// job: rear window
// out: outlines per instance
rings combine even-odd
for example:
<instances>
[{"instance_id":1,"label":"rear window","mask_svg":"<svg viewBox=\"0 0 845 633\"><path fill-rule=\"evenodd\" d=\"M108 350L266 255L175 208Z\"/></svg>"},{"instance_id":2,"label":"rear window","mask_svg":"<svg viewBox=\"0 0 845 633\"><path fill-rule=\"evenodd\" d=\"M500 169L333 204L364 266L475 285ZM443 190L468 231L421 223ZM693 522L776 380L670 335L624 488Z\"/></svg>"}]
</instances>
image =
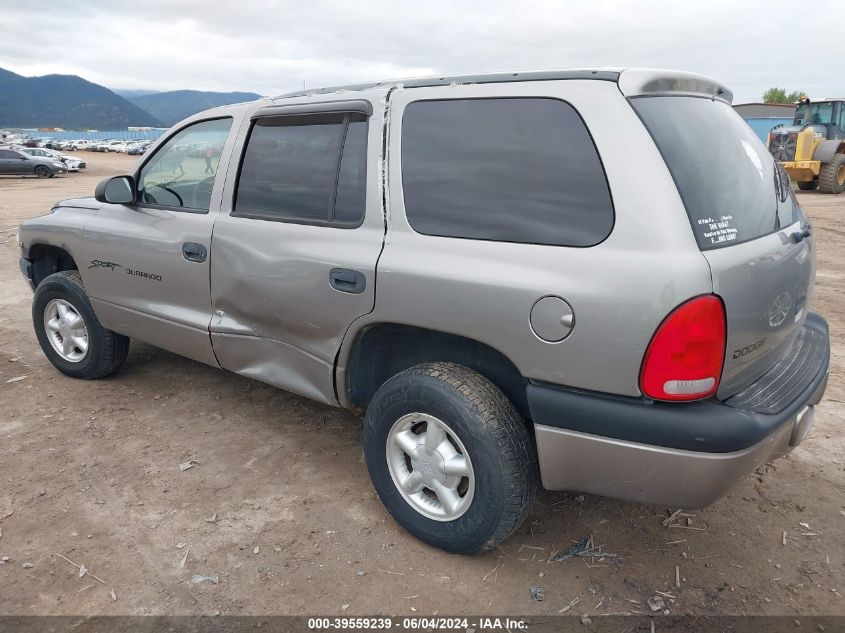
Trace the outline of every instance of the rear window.
<instances>
[{"instance_id":1,"label":"rear window","mask_svg":"<svg viewBox=\"0 0 845 633\"><path fill-rule=\"evenodd\" d=\"M729 246L767 235L800 219L800 210L792 192L788 177L774 160L755 134L729 104L705 98L661 96L631 99L632 104L653 137L674 179L690 220L699 248L705 250Z\"/></svg>"},{"instance_id":2,"label":"rear window","mask_svg":"<svg viewBox=\"0 0 845 633\"><path fill-rule=\"evenodd\" d=\"M257 119L250 134L243 158L232 216L294 223L327 224L350 228L358 225L363 219L365 210L367 120L362 114L313 114Z\"/></svg>"},{"instance_id":3,"label":"rear window","mask_svg":"<svg viewBox=\"0 0 845 633\"><path fill-rule=\"evenodd\" d=\"M593 246L607 237L614 223L613 206L601 161L584 123L573 107L563 101L546 98L504 98L496 99L462 99L413 102L406 107L402 121L402 181L407 219L414 230L423 234L473 239L566 246Z\"/></svg>"}]
</instances>

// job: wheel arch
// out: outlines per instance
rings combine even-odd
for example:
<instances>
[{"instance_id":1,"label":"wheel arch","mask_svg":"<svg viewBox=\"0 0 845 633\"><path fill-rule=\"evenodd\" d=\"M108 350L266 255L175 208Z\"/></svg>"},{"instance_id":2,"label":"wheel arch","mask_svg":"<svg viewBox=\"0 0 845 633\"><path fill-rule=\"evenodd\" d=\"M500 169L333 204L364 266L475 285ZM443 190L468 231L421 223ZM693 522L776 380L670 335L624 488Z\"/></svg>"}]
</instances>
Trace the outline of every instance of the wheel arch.
<instances>
[{"instance_id":1,"label":"wheel arch","mask_svg":"<svg viewBox=\"0 0 845 633\"><path fill-rule=\"evenodd\" d=\"M339 395L355 407L366 408L378 388L392 376L415 365L432 362L451 362L466 366L484 376L499 388L510 400L524 419L530 417L526 393L527 381L511 360L501 352L482 342L462 336L419 327L395 323L376 323L368 325L355 333L346 360L345 369L336 376Z\"/></svg>"},{"instance_id":2,"label":"wheel arch","mask_svg":"<svg viewBox=\"0 0 845 633\"><path fill-rule=\"evenodd\" d=\"M68 251L63 248L53 245L41 243L37 243L30 246L27 253L27 257L32 263L32 281L36 287L48 276L56 272L71 270L80 270L74 258Z\"/></svg>"},{"instance_id":3,"label":"wheel arch","mask_svg":"<svg viewBox=\"0 0 845 633\"><path fill-rule=\"evenodd\" d=\"M828 140L822 141L816 149L814 153L813 159L825 163L831 161L836 154L845 154L845 140L838 139L836 140Z\"/></svg>"}]
</instances>

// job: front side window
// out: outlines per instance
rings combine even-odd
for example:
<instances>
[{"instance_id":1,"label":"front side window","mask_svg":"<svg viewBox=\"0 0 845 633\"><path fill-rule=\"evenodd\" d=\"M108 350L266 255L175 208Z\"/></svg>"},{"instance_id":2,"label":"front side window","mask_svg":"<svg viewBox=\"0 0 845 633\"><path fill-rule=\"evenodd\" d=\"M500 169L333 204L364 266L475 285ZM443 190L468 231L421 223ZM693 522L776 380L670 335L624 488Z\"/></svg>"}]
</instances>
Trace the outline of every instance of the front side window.
<instances>
[{"instance_id":1,"label":"front side window","mask_svg":"<svg viewBox=\"0 0 845 633\"><path fill-rule=\"evenodd\" d=\"M330 224L340 226L355 226L363 219L365 210L367 121L365 115L350 113L292 115L257 119L252 128L243 157L232 216L311 224Z\"/></svg>"},{"instance_id":2,"label":"front side window","mask_svg":"<svg viewBox=\"0 0 845 633\"><path fill-rule=\"evenodd\" d=\"M608 237L614 222L614 212L606 177L594 143L581 117L569 103L552 98L498 98L490 99L462 99L413 102L406 107L402 121L402 183L406 216L412 228L422 234L472 239L578 247L593 246Z\"/></svg>"},{"instance_id":3,"label":"front side window","mask_svg":"<svg viewBox=\"0 0 845 633\"><path fill-rule=\"evenodd\" d=\"M221 154L232 123L231 117L192 124L181 130L168 140L142 167L138 181L139 203L195 211L208 211L213 186Z\"/></svg>"}]
</instances>

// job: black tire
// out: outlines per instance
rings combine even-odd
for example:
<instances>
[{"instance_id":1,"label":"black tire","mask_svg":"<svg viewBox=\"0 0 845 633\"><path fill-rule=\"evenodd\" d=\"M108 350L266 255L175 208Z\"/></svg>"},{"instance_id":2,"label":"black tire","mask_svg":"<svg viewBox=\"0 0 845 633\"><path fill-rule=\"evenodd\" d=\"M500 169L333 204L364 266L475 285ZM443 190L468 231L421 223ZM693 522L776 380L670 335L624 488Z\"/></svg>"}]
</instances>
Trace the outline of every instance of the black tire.
<instances>
[{"instance_id":1,"label":"black tire","mask_svg":"<svg viewBox=\"0 0 845 633\"><path fill-rule=\"evenodd\" d=\"M378 389L367 410L364 426L364 450L370 475L379 497L393 517L406 529L422 541L453 553L474 554L493 548L516 530L522 523L536 494L539 479L535 446L524 421L501 390L480 374L464 366L451 363L429 363L415 366L392 377ZM395 422L409 413L420 413L433 416L446 423L463 444L471 461L475 482L471 503L461 516L449 521L436 520L423 515L406 500L393 481L388 464L387 446L388 436Z\"/></svg>"},{"instance_id":2,"label":"black tire","mask_svg":"<svg viewBox=\"0 0 845 633\"><path fill-rule=\"evenodd\" d=\"M36 177L41 178L47 178L52 176L52 172L47 166L43 165L37 165L34 169L34 173Z\"/></svg>"},{"instance_id":3,"label":"black tire","mask_svg":"<svg viewBox=\"0 0 845 633\"><path fill-rule=\"evenodd\" d=\"M797 184L798 188L803 191L812 191L817 189L819 185L818 180L813 180L811 181L798 181Z\"/></svg>"},{"instance_id":4,"label":"black tire","mask_svg":"<svg viewBox=\"0 0 845 633\"><path fill-rule=\"evenodd\" d=\"M33 298L32 310L33 324L40 346L50 362L61 372L72 377L82 379L99 379L115 373L125 362L129 346L129 338L107 329L97 319L86 293L79 272L74 270L58 272L47 277L38 285ZM53 299L60 299L69 303L83 319L88 335L88 348L86 356L77 362L68 361L60 356L51 343L44 322L44 312Z\"/></svg>"},{"instance_id":5,"label":"black tire","mask_svg":"<svg viewBox=\"0 0 845 633\"><path fill-rule=\"evenodd\" d=\"M836 154L830 162L822 164L818 179L820 192L825 193L837 194L845 191L845 154Z\"/></svg>"}]
</instances>

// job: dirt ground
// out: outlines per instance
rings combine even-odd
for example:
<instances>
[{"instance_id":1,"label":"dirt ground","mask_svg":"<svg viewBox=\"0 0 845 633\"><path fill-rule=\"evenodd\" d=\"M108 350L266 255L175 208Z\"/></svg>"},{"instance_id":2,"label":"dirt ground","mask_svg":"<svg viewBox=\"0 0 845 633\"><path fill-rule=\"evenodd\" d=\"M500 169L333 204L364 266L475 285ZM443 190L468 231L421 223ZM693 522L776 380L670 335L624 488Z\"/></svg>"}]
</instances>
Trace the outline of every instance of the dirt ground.
<instances>
[{"instance_id":1,"label":"dirt ground","mask_svg":"<svg viewBox=\"0 0 845 633\"><path fill-rule=\"evenodd\" d=\"M570 614L650 613L646 600L661 591L671 614L845 614L845 374L845 225L845 197L800 192L799 199L812 220L819 252L815 307L830 321L833 350L830 383L811 436L791 455L743 480L728 496L675 529L661 525L672 510L574 494L542 492L524 526L500 548L478 557L451 556L420 543L397 526L374 495L362 458L360 423L354 416L133 341L127 366L113 378L96 382L74 381L53 370L39 349L30 321L31 292L19 273L15 229L20 220L45 213L59 199L91 194L98 179L128 170L134 157L78 152L90 162L86 171L47 180L0 176L0 559L0 614L435 614L484 613L552 614L572 603ZM546 563L549 556L588 535L618 557ZM534 584L545 588L545 601L533 601L529 592ZM217 576L220 582L190 583L194 574ZM84 565L93 574L82 577L70 562ZM199 463L182 473L178 465L192 459Z\"/></svg>"}]
</instances>

